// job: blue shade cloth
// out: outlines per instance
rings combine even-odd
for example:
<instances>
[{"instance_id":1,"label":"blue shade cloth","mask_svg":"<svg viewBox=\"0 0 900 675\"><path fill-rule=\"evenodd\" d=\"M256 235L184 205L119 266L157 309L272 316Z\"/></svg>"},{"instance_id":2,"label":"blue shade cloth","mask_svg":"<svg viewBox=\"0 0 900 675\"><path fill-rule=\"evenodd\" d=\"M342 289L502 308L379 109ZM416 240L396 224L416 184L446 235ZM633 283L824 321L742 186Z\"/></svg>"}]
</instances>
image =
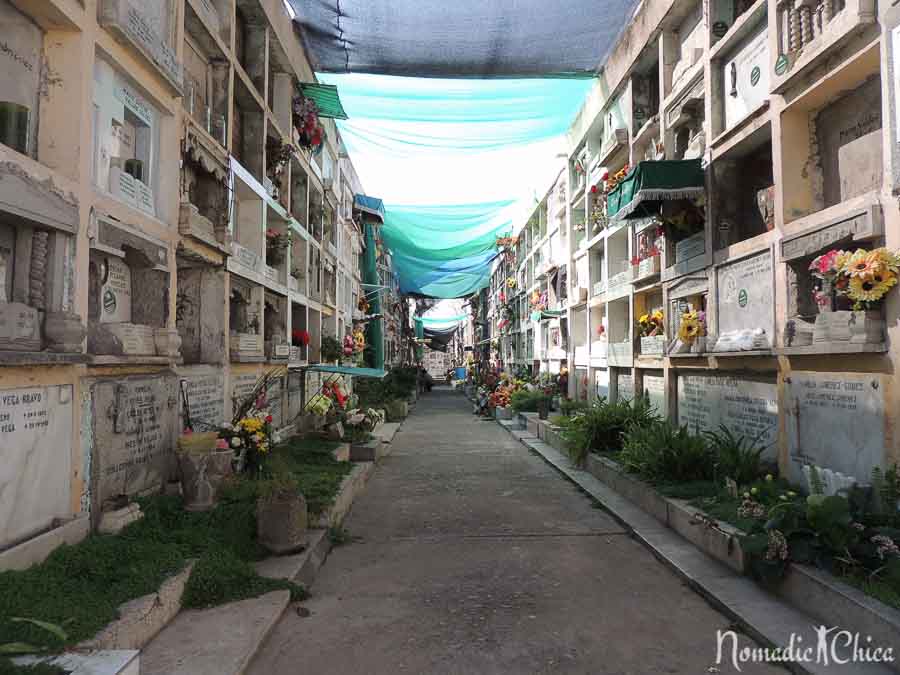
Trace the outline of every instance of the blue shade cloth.
<instances>
[{"instance_id":1,"label":"blue shade cloth","mask_svg":"<svg viewBox=\"0 0 900 675\"><path fill-rule=\"evenodd\" d=\"M377 73L421 77L501 77L520 76L537 77L593 74L604 60L619 33L631 16L637 0L570 0L553 2L545 0L342 0L289 0L296 13L296 19L317 70L331 72Z\"/></svg>"}]
</instances>

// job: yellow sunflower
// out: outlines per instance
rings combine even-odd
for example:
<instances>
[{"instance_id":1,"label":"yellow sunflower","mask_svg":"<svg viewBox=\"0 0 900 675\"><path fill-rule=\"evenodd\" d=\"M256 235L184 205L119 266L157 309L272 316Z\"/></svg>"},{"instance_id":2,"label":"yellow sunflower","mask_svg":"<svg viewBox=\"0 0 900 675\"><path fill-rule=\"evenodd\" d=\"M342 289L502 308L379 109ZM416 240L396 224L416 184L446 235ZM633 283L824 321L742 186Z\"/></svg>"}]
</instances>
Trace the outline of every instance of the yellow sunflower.
<instances>
[{"instance_id":1,"label":"yellow sunflower","mask_svg":"<svg viewBox=\"0 0 900 675\"><path fill-rule=\"evenodd\" d=\"M653 321L662 324L664 317L664 313L660 310L655 310L652 314Z\"/></svg>"},{"instance_id":2,"label":"yellow sunflower","mask_svg":"<svg viewBox=\"0 0 900 675\"><path fill-rule=\"evenodd\" d=\"M871 302L876 302L882 299L891 288L897 284L897 276L891 272L879 272L874 273L870 278L855 277L851 278L849 288L847 292L848 297L858 303Z\"/></svg>"},{"instance_id":3,"label":"yellow sunflower","mask_svg":"<svg viewBox=\"0 0 900 675\"><path fill-rule=\"evenodd\" d=\"M861 249L858 249L851 254L844 264L843 270L852 278L871 279L876 273L886 270L883 262L877 253L875 253Z\"/></svg>"},{"instance_id":4,"label":"yellow sunflower","mask_svg":"<svg viewBox=\"0 0 900 675\"><path fill-rule=\"evenodd\" d=\"M697 337L701 335L701 326L698 319L689 315L685 315L682 319L679 329L678 336L681 341L687 343L692 343Z\"/></svg>"},{"instance_id":5,"label":"yellow sunflower","mask_svg":"<svg viewBox=\"0 0 900 675\"><path fill-rule=\"evenodd\" d=\"M639 323L641 324L645 324L650 320L650 316L647 314L645 314L639 317Z\"/></svg>"}]
</instances>

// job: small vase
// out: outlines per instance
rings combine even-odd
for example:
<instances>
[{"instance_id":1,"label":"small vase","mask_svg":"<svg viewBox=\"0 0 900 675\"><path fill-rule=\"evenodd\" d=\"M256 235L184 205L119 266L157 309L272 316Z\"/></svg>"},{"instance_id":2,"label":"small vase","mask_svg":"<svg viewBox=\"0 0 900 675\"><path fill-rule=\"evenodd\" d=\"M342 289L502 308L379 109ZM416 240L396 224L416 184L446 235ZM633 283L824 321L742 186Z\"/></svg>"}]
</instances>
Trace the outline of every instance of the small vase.
<instances>
[{"instance_id":1,"label":"small vase","mask_svg":"<svg viewBox=\"0 0 900 675\"><path fill-rule=\"evenodd\" d=\"M218 489L224 478L232 472L232 462L234 455L230 449L208 452L179 452L178 459L185 510L191 511L206 511L211 509L216 505Z\"/></svg>"},{"instance_id":2,"label":"small vase","mask_svg":"<svg viewBox=\"0 0 900 675\"><path fill-rule=\"evenodd\" d=\"M301 494L269 498L260 498L257 502L257 534L259 542L269 550L278 555L290 553L302 549L305 543L304 536L308 526L307 503Z\"/></svg>"}]
</instances>

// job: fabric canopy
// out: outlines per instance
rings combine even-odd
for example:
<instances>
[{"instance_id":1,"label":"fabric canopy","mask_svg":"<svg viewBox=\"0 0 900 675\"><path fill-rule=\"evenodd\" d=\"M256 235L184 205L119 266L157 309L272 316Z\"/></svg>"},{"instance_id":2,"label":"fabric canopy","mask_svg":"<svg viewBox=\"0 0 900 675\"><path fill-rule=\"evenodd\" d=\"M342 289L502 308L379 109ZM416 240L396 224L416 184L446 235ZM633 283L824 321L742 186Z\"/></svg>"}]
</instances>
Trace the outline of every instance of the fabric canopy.
<instances>
[{"instance_id":1,"label":"fabric canopy","mask_svg":"<svg viewBox=\"0 0 900 675\"><path fill-rule=\"evenodd\" d=\"M426 327L431 326L431 327L444 326L448 324L457 324L468 319L468 315L463 314L451 317L414 317L414 320L420 322Z\"/></svg>"},{"instance_id":2,"label":"fabric canopy","mask_svg":"<svg viewBox=\"0 0 900 675\"><path fill-rule=\"evenodd\" d=\"M304 96L311 99L316 103L318 110L318 116L321 117L345 120L347 119L347 115L342 105L336 86L332 85L316 83L301 83L300 88Z\"/></svg>"},{"instance_id":3,"label":"fabric canopy","mask_svg":"<svg viewBox=\"0 0 900 675\"><path fill-rule=\"evenodd\" d=\"M496 254L496 238L499 233L509 231L512 225L511 215L507 211L513 202L498 202L486 204L445 206L388 206L381 235L392 253L395 268L398 273L401 293L414 293L437 298L454 298L463 297L477 291L486 284L490 274L490 262Z\"/></svg>"},{"instance_id":4,"label":"fabric canopy","mask_svg":"<svg viewBox=\"0 0 900 675\"><path fill-rule=\"evenodd\" d=\"M379 369L354 367L323 364L315 364L317 365L304 366L300 369L315 372L319 372L341 374L353 376L374 378L381 379L386 376L386 371Z\"/></svg>"},{"instance_id":5,"label":"fabric canopy","mask_svg":"<svg viewBox=\"0 0 900 675\"><path fill-rule=\"evenodd\" d=\"M637 164L607 197L607 214L610 218L621 219L641 216L659 207L659 201L682 199L700 196L704 191L704 174L700 159L684 160L643 161Z\"/></svg>"},{"instance_id":6,"label":"fabric canopy","mask_svg":"<svg viewBox=\"0 0 900 675\"><path fill-rule=\"evenodd\" d=\"M312 55L317 71L373 73L425 77L485 77L594 75L636 6L636 0L569 0L565 2L548 2L544 0L458 0L451 2L443 0L288 0L296 11L296 18Z\"/></svg>"},{"instance_id":7,"label":"fabric canopy","mask_svg":"<svg viewBox=\"0 0 900 675\"><path fill-rule=\"evenodd\" d=\"M434 351L445 352L448 350L448 345L457 331L457 328L455 327L442 329L428 328L424 328L424 336L427 341L427 346Z\"/></svg>"}]
</instances>

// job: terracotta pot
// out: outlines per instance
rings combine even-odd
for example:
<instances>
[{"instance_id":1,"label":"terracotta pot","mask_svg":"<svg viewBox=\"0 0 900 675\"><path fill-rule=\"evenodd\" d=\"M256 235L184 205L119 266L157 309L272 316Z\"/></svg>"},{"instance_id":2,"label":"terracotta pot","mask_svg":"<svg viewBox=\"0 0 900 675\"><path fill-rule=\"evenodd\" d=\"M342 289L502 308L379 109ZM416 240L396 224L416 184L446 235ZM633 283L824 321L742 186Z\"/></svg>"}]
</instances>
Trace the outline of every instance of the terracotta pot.
<instances>
[{"instance_id":1,"label":"terracotta pot","mask_svg":"<svg viewBox=\"0 0 900 675\"><path fill-rule=\"evenodd\" d=\"M47 343L47 350L54 352L69 352L78 353L82 351L82 343L86 334L86 329L79 315L71 312L47 312L44 322L44 336Z\"/></svg>"},{"instance_id":2,"label":"terracotta pot","mask_svg":"<svg viewBox=\"0 0 900 675\"><path fill-rule=\"evenodd\" d=\"M257 533L259 542L275 554L284 554L294 552L303 548L305 543L304 536L308 526L308 514L306 500L298 493L287 495L277 495L273 497L260 497L257 502Z\"/></svg>"},{"instance_id":3,"label":"terracotta pot","mask_svg":"<svg viewBox=\"0 0 900 675\"><path fill-rule=\"evenodd\" d=\"M198 452L194 451L182 452L178 454L178 461L185 509L189 511L206 511L211 509L215 506L218 489L225 478L232 473L232 462L234 455L230 448L208 452Z\"/></svg>"}]
</instances>

